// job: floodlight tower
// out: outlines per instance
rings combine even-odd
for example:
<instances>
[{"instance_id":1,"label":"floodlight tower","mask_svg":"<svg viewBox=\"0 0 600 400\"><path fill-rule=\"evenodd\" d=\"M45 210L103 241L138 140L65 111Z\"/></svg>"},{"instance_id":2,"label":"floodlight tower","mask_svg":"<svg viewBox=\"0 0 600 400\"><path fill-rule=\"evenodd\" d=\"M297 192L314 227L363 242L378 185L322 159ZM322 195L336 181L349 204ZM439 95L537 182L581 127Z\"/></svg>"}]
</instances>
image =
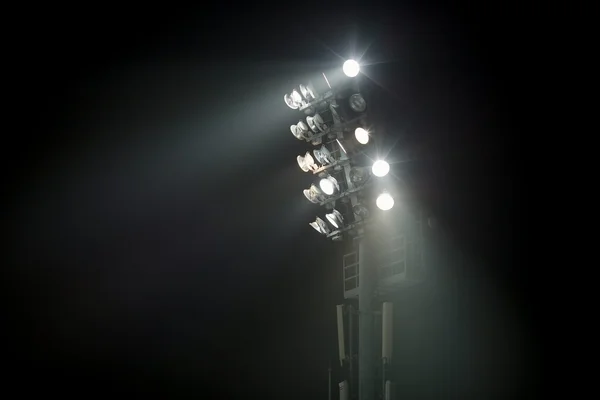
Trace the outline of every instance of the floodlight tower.
<instances>
[{"instance_id":1,"label":"floodlight tower","mask_svg":"<svg viewBox=\"0 0 600 400\"><path fill-rule=\"evenodd\" d=\"M307 116L289 127L295 138L307 142L316 147L297 157L297 162L302 171L318 176L318 180L302 192L309 202L325 207L325 219L318 217L310 224L317 232L334 241L350 240L354 244L356 260L352 263L346 263L346 255L344 259L344 298L358 297L358 313L349 305L337 305L338 338L340 363L348 368L347 380L340 383L340 396L352 400L358 395L358 400L375 400L377 391L385 400L390 400L389 381L385 381L385 366L391 362L391 341L392 308L390 303L380 312L373 311L374 299L381 281L380 270L390 265L380 265L380 250L375 253L375 243L379 240L373 233L377 227L369 208L377 207L383 213L389 213L394 205L394 195L385 189L375 197L372 191L378 181L388 174L391 166L384 160L378 160L370 166L365 166L362 148L367 145L373 135L367 102L369 93L360 87L360 66L355 60L347 60L341 68L346 76L332 87L327 77L323 72L328 89L319 94L312 83L299 85L283 98L288 107L302 112ZM374 352L375 314L381 315L383 340L381 376L384 380L381 389L376 390L376 357ZM354 381L353 320L358 314L358 386ZM345 338L344 315L348 316L348 354L345 349Z\"/></svg>"}]
</instances>

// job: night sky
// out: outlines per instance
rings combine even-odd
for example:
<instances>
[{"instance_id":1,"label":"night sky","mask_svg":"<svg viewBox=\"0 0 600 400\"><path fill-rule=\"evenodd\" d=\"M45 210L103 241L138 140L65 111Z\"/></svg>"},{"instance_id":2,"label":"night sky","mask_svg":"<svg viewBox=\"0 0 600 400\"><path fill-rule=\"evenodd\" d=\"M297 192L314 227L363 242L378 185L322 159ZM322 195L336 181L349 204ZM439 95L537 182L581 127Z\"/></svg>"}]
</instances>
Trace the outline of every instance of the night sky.
<instances>
[{"instance_id":1,"label":"night sky","mask_svg":"<svg viewBox=\"0 0 600 400\"><path fill-rule=\"evenodd\" d=\"M327 399L327 366L333 364L334 388L342 375L337 358L335 306L343 301L341 270L346 244L327 241L307 225L323 212L301 195L313 179L298 168L295 157L312 147L293 138L288 128L300 115L284 105L283 96L295 85L341 65L345 58L363 54L365 76L381 91L379 113L386 128L379 142L395 161L391 170L405 181L411 195L433 212L462 262L449 262L435 282L402 294L396 304L403 327L397 327L398 381L401 398L514 398L536 385L536 349L523 276L518 279L513 243L516 117L511 109L520 46L497 29L502 18L483 11L393 9L379 10L319 8L249 11L221 8L164 9L147 6L143 9L47 9L29 18L18 62L20 97L14 101L28 111L18 125L12 163L9 195L5 199L10 236L12 325L15 381L24 380L23 392L41 386L54 394L153 394L165 398L252 398Z\"/></svg>"}]
</instances>

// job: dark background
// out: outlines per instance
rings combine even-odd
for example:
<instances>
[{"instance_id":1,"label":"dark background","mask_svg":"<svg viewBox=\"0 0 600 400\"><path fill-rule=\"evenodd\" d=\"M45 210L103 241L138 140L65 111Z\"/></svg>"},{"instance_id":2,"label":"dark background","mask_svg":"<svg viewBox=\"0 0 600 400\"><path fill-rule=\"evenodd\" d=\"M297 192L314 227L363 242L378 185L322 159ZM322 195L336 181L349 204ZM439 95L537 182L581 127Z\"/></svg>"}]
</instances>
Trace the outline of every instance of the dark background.
<instances>
[{"instance_id":1,"label":"dark background","mask_svg":"<svg viewBox=\"0 0 600 400\"><path fill-rule=\"evenodd\" d=\"M13 80L20 89L12 105L23 113L4 162L10 174L6 209L10 241L11 274L10 355L15 358L13 382L29 382L21 390L37 390L37 382L51 394L153 393L163 397L268 398L326 398L328 364L333 363L334 386L343 373L338 369L334 305L342 302L341 257L348 246L325 241L307 225L321 210L307 202L301 192L312 180L298 168L294 157L308 149L288 132L299 115L285 106L282 96L300 81L367 49L365 73L380 87L386 136L380 139L397 160L414 151L417 160L393 165L393 171L407 181L414 195L434 213L462 261L452 263L427 290L409 290L396 306L400 317L397 342L399 395L405 398L512 398L533 395L538 379L531 281L516 261L516 208L518 113L523 81L517 72L526 39L505 33L507 24L517 29L519 22L501 9L461 7L367 9L351 4L341 8L327 7L253 11L233 7L120 9L88 7L40 10L21 24Z\"/></svg>"}]
</instances>

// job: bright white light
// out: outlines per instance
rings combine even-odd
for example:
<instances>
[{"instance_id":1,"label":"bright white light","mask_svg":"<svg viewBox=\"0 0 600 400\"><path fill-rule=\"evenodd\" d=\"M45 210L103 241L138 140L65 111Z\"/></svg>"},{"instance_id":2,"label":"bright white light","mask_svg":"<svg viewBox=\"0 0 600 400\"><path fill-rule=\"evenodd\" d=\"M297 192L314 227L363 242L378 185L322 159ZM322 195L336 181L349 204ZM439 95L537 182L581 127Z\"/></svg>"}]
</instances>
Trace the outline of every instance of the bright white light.
<instances>
[{"instance_id":1,"label":"bright white light","mask_svg":"<svg viewBox=\"0 0 600 400\"><path fill-rule=\"evenodd\" d=\"M386 211L391 209L394 205L394 201L392 197L389 193L381 193L376 200L376 204L379 209Z\"/></svg>"},{"instance_id":2,"label":"bright white light","mask_svg":"<svg viewBox=\"0 0 600 400\"><path fill-rule=\"evenodd\" d=\"M357 141L362 144L367 144L369 140L369 136L368 131L360 127L357 127L355 131L355 136Z\"/></svg>"},{"instance_id":3,"label":"bright white light","mask_svg":"<svg viewBox=\"0 0 600 400\"><path fill-rule=\"evenodd\" d=\"M384 177L389 172L390 168L389 164L386 161L382 160L378 160L373 164L372 168L372 172L375 176L380 177Z\"/></svg>"},{"instance_id":4,"label":"bright white light","mask_svg":"<svg viewBox=\"0 0 600 400\"><path fill-rule=\"evenodd\" d=\"M350 59L346 61L345 61L343 65L343 72L349 77L354 77L358 75L360 69L359 64L354 60Z\"/></svg>"},{"instance_id":5,"label":"bright white light","mask_svg":"<svg viewBox=\"0 0 600 400\"><path fill-rule=\"evenodd\" d=\"M334 192L334 184L329 179L323 178L325 179L321 179L320 183L320 187L323 192L328 195L332 195Z\"/></svg>"}]
</instances>

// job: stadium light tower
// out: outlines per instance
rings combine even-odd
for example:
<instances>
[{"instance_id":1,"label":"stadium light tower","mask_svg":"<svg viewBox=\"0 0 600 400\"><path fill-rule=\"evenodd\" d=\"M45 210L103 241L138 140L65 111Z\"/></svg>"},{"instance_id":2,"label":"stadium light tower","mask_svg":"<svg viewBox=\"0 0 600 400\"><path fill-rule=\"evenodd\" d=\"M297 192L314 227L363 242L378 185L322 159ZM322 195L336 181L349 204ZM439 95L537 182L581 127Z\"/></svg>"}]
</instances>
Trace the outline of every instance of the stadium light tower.
<instances>
[{"instance_id":1,"label":"stadium light tower","mask_svg":"<svg viewBox=\"0 0 600 400\"><path fill-rule=\"evenodd\" d=\"M377 229L375 216L389 213L394 206L394 198L391 192L383 191L376 198L372 189L377 187L377 181L385 181L391 166L384 160L378 160L370 166L361 165L363 149L369 149L370 139L374 137L373 125L369 118L368 92L359 88L359 63L348 59L341 67L347 78L332 87L324 72L323 76L328 88L320 94L312 84L300 84L284 96L284 102L290 108L306 114L298 122L290 126L290 131L296 139L310 143L314 147L303 155L297 155L296 160L301 171L315 175L314 184L302 191L307 200L325 208L325 213L308 224L320 234L334 241L351 240L355 246L356 262L347 265L344 257L344 296L358 297L359 308L357 313L351 306L337 305L338 340L341 364L348 367L347 379L339 384L341 398L354 400L358 392L358 400L374 400L379 397L389 400L389 380L378 391L375 384L374 325L375 312L373 308L380 270L389 266L377 264L381 254L374 255L375 244L379 239L371 233ZM391 362L391 303L386 302L381 315L386 315L383 322L384 345L381 374L383 380L385 367ZM353 319L358 315L359 336L358 341L358 385L354 382ZM345 341L344 315L348 316L348 340ZM354 268L353 276L348 277L347 271ZM397 277L401 272L395 270L393 277ZM350 349L346 353L346 342Z\"/></svg>"}]
</instances>

